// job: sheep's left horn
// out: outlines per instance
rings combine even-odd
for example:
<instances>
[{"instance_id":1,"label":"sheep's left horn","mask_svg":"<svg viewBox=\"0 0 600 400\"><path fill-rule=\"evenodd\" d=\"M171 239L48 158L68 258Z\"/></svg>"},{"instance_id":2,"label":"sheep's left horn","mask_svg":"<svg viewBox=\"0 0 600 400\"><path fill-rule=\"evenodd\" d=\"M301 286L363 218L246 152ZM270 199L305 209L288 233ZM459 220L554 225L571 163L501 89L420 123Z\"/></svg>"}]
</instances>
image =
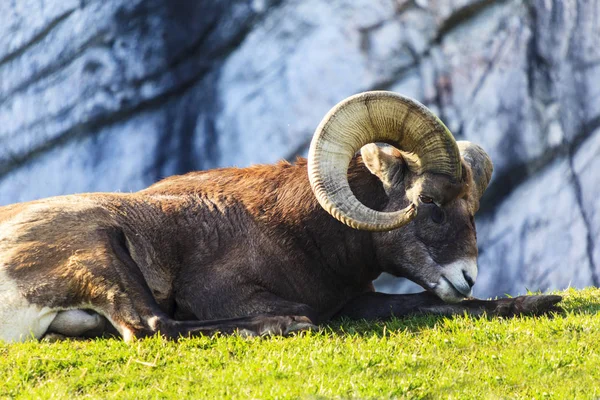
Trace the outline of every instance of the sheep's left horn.
<instances>
[{"instance_id":1,"label":"sheep's left horn","mask_svg":"<svg viewBox=\"0 0 600 400\"><path fill-rule=\"evenodd\" d=\"M429 110L422 104L412 99L390 92L376 91L362 93L348 98L333 107L321 122L316 131L310 146L308 161L309 180L314 193L322 207L335 218L353 228L374 231L385 231L400 227L411 221L416 214L416 205L410 205L405 209L391 213L376 211L365 206L356 199L349 186L347 176L348 167L352 158L361 147L369 143L382 142L392 145L399 149L409 169L419 175L426 172L447 175L453 182L460 182L462 175L460 154L453 136L443 123Z\"/></svg>"}]
</instances>

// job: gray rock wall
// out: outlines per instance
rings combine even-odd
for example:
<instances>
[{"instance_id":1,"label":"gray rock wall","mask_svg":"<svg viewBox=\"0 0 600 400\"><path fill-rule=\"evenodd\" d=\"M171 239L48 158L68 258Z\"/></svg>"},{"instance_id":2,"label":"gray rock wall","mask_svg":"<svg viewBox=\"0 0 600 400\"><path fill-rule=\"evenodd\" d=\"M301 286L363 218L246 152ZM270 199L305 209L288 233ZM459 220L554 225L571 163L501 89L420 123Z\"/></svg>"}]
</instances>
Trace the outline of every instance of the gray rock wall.
<instances>
[{"instance_id":1,"label":"gray rock wall","mask_svg":"<svg viewBox=\"0 0 600 400\"><path fill-rule=\"evenodd\" d=\"M0 205L54 195L90 191L136 191L167 175L198 169L275 161L305 153L314 128L330 107L349 94L372 89L394 90L418 99L437 112L458 138L471 140L485 146L497 168L479 215L480 273L477 295L515 294L531 290L600 284L600 2L593 0L404 0L281 0L227 1L145 0L8 0L0 2ZM383 280L379 286L397 291L410 285Z\"/></svg>"}]
</instances>

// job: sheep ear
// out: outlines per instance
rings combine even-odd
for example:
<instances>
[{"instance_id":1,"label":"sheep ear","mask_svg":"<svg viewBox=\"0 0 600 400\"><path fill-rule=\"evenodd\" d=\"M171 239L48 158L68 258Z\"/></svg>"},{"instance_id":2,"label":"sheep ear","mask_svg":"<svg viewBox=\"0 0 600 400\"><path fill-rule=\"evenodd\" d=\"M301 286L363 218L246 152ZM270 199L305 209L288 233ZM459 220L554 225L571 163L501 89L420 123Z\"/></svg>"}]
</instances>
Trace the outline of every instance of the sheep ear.
<instances>
[{"instance_id":1,"label":"sheep ear","mask_svg":"<svg viewBox=\"0 0 600 400\"><path fill-rule=\"evenodd\" d=\"M479 146L467 141L457 141L458 147L464 162L470 169L473 183L471 191L475 210L479 209L479 200L485 191L491 179L493 171L493 164L488 154Z\"/></svg>"},{"instance_id":2,"label":"sheep ear","mask_svg":"<svg viewBox=\"0 0 600 400\"><path fill-rule=\"evenodd\" d=\"M395 186L401 183L404 177L404 162L399 150L390 146L380 147L373 143L365 145L361 149L361 154L363 162L370 172L378 177L382 182L386 191Z\"/></svg>"}]
</instances>

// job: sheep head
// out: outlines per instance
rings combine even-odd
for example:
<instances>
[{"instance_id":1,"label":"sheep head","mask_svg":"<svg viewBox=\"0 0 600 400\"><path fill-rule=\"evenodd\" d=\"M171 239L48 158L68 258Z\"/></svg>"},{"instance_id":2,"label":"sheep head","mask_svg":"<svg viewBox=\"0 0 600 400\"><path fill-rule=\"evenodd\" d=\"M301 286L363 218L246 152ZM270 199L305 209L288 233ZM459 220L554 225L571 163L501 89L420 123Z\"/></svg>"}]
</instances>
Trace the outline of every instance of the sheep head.
<instances>
[{"instance_id":1,"label":"sheep head","mask_svg":"<svg viewBox=\"0 0 600 400\"><path fill-rule=\"evenodd\" d=\"M344 100L329 112L318 127L310 147L308 171L312 188L321 206L335 218L353 228L372 231L379 264L383 270L392 274L409 278L449 302L455 302L469 296L477 275L477 248L474 215L479 207L479 200L490 180L493 167L489 157L480 147L468 142L456 142L448 129L431 111L417 101L389 92L376 91L359 94ZM350 189L347 178L348 164L360 148L364 165L379 178L389 199L383 210L373 210L359 202ZM386 143L389 147L376 146L375 142Z\"/></svg>"}]
</instances>

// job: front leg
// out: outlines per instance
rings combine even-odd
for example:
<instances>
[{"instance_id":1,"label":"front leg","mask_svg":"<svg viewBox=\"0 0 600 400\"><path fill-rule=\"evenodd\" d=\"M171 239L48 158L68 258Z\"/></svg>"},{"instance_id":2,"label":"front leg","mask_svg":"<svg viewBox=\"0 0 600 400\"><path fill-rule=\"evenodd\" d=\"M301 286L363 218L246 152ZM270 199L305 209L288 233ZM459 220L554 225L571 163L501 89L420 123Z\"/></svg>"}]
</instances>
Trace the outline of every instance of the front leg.
<instances>
[{"instance_id":1,"label":"front leg","mask_svg":"<svg viewBox=\"0 0 600 400\"><path fill-rule=\"evenodd\" d=\"M505 298L493 300L468 299L456 304L449 304L444 302L436 296L428 292L423 292L415 294L388 294L372 292L360 295L349 302L337 313L335 317L345 317L353 319L379 320L394 317L399 317L419 315L442 315L447 316L468 314L478 316L484 314L488 315L512 317L518 315L539 315L561 310L555 305L563 299L559 296L553 295L520 296L513 298Z\"/></svg>"},{"instance_id":2,"label":"front leg","mask_svg":"<svg viewBox=\"0 0 600 400\"><path fill-rule=\"evenodd\" d=\"M312 308L305 304L289 301L266 291L245 289L240 291L241 293L248 292L253 293L249 296L231 297L221 297L218 302L210 302L211 298L197 297L190 293L185 302L179 302L178 307L185 305L186 310L179 310L175 317L177 321L178 334L183 336L196 335L197 333L210 334L217 332L228 333L235 331L247 336L280 335L286 335L290 333L310 329L315 329L318 322L318 315Z\"/></svg>"}]
</instances>

